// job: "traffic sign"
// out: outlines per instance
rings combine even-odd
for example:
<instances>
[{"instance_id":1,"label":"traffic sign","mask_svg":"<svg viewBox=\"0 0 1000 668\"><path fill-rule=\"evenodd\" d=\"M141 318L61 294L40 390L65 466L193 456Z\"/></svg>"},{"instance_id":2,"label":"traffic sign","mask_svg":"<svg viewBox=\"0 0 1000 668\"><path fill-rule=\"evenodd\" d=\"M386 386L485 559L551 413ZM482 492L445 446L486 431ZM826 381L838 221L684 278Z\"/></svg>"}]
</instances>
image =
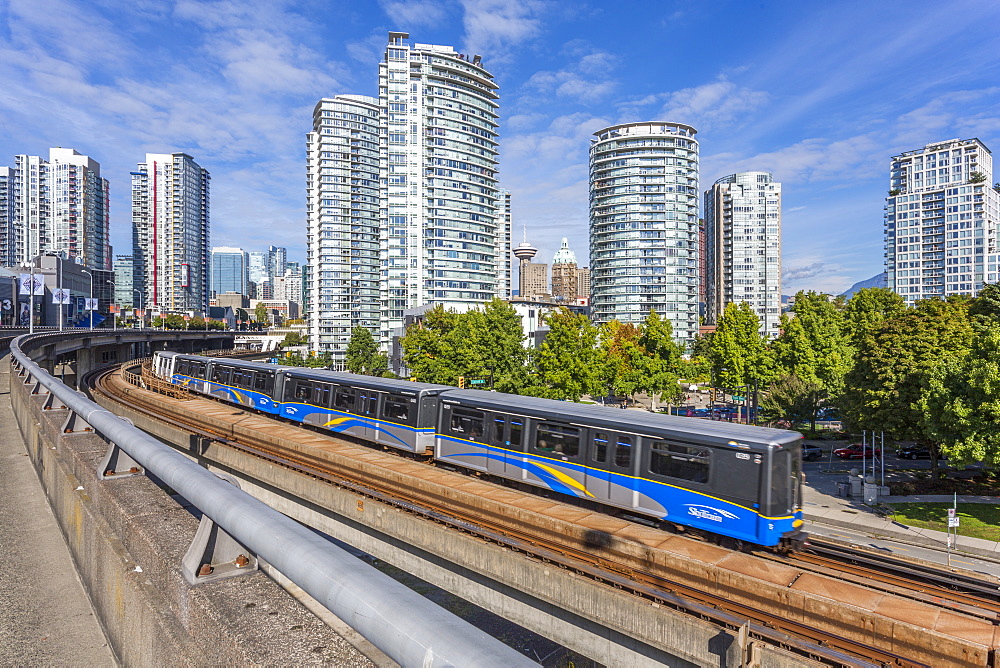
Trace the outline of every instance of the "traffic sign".
<instances>
[{"instance_id":1,"label":"traffic sign","mask_svg":"<svg viewBox=\"0 0 1000 668\"><path fill-rule=\"evenodd\" d=\"M948 528L956 527L960 527L960 517L948 517Z\"/></svg>"},{"instance_id":2,"label":"traffic sign","mask_svg":"<svg viewBox=\"0 0 1000 668\"><path fill-rule=\"evenodd\" d=\"M484 384L487 382L486 379L471 379L467 382L472 385Z\"/></svg>"}]
</instances>

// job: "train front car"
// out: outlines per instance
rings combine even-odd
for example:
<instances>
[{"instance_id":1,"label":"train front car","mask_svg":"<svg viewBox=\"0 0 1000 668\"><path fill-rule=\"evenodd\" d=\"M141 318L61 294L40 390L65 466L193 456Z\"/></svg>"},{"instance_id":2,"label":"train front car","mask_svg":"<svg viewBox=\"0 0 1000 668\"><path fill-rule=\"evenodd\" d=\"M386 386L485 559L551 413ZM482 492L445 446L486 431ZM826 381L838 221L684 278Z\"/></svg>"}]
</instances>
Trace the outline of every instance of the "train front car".
<instances>
[{"instance_id":1,"label":"train front car","mask_svg":"<svg viewBox=\"0 0 1000 668\"><path fill-rule=\"evenodd\" d=\"M281 416L359 439L418 454L426 454L432 450L434 441L434 423L437 413L437 394L449 387L329 371L296 369L284 372L281 391Z\"/></svg>"},{"instance_id":2,"label":"train front car","mask_svg":"<svg viewBox=\"0 0 1000 668\"><path fill-rule=\"evenodd\" d=\"M687 530L696 529L731 544L744 542L787 550L803 540L801 501L801 435L794 432L634 411L622 412L603 407L469 390L452 390L442 395L436 458L470 469L475 469L625 511L622 515L651 517Z\"/></svg>"},{"instance_id":3,"label":"train front car","mask_svg":"<svg viewBox=\"0 0 1000 668\"><path fill-rule=\"evenodd\" d=\"M197 392L206 392L205 385L208 364L212 359L201 356L167 351L160 351L154 354L154 371L157 376L173 384L178 385Z\"/></svg>"}]
</instances>

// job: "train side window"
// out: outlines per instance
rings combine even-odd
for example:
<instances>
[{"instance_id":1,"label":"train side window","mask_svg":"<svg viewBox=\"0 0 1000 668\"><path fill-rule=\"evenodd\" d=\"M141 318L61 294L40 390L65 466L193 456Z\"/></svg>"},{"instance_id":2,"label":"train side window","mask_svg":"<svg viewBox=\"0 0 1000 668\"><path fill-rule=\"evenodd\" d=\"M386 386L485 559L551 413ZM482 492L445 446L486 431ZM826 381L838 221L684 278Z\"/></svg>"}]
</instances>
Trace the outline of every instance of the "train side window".
<instances>
[{"instance_id":1,"label":"train side window","mask_svg":"<svg viewBox=\"0 0 1000 668\"><path fill-rule=\"evenodd\" d=\"M410 398L404 395L387 394L384 400L381 412L382 418L404 423L409 423L411 415L411 407Z\"/></svg>"},{"instance_id":2,"label":"train side window","mask_svg":"<svg viewBox=\"0 0 1000 668\"><path fill-rule=\"evenodd\" d=\"M336 392L335 397L335 402L334 407L347 412L353 412L355 405L356 394L354 389L339 387Z\"/></svg>"},{"instance_id":3,"label":"train side window","mask_svg":"<svg viewBox=\"0 0 1000 668\"><path fill-rule=\"evenodd\" d=\"M207 363L203 362L192 362L190 368L190 375L191 375L200 379L204 379L206 377Z\"/></svg>"},{"instance_id":4,"label":"train side window","mask_svg":"<svg viewBox=\"0 0 1000 668\"><path fill-rule=\"evenodd\" d=\"M658 440L650 442L650 459L649 468L652 473L685 480L697 483L707 483L709 479L711 455L708 447L677 444Z\"/></svg>"},{"instance_id":5,"label":"train side window","mask_svg":"<svg viewBox=\"0 0 1000 668\"><path fill-rule=\"evenodd\" d=\"M266 388L268 374L264 372L257 372L254 374L253 385L254 390L263 392Z\"/></svg>"},{"instance_id":6,"label":"train side window","mask_svg":"<svg viewBox=\"0 0 1000 668\"><path fill-rule=\"evenodd\" d=\"M232 384L237 387L249 389L250 385L249 376L251 375L245 371L234 369L232 373Z\"/></svg>"},{"instance_id":7,"label":"train side window","mask_svg":"<svg viewBox=\"0 0 1000 668\"><path fill-rule=\"evenodd\" d=\"M313 394L313 404L319 407L328 408L330 405L330 398L331 390L329 385L324 385L318 384L314 387Z\"/></svg>"},{"instance_id":8,"label":"train side window","mask_svg":"<svg viewBox=\"0 0 1000 668\"><path fill-rule=\"evenodd\" d=\"M615 445L615 449L614 462L616 467L627 469L631 467L633 441L632 437L626 436L619 436Z\"/></svg>"},{"instance_id":9,"label":"train side window","mask_svg":"<svg viewBox=\"0 0 1000 668\"><path fill-rule=\"evenodd\" d=\"M492 429L491 442L497 445L505 445L506 441L504 437L504 433L506 422L505 418L499 417L494 417L492 424L493 425Z\"/></svg>"},{"instance_id":10,"label":"train side window","mask_svg":"<svg viewBox=\"0 0 1000 668\"><path fill-rule=\"evenodd\" d=\"M312 385L310 382L302 380L297 380L296 383L294 398L299 401L304 402L308 402L311 397Z\"/></svg>"},{"instance_id":11,"label":"train side window","mask_svg":"<svg viewBox=\"0 0 1000 668\"><path fill-rule=\"evenodd\" d=\"M536 429L536 441L535 446L537 451L570 457L576 457L579 453L579 429L571 426L546 423L540 423Z\"/></svg>"},{"instance_id":12,"label":"train side window","mask_svg":"<svg viewBox=\"0 0 1000 668\"><path fill-rule=\"evenodd\" d=\"M524 429L523 420L519 418L512 418L510 421L510 444L519 448L522 446L523 433Z\"/></svg>"},{"instance_id":13,"label":"train side window","mask_svg":"<svg viewBox=\"0 0 1000 668\"><path fill-rule=\"evenodd\" d=\"M230 384L231 373L231 369L228 367L216 366L213 371L212 381L217 383L226 385Z\"/></svg>"},{"instance_id":14,"label":"train side window","mask_svg":"<svg viewBox=\"0 0 1000 668\"><path fill-rule=\"evenodd\" d=\"M608 447L608 434L605 432L595 432L593 434L592 461L599 463L607 463Z\"/></svg>"},{"instance_id":15,"label":"train side window","mask_svg":"<svg viewBox=\"0 0 1000 668\"><path fill-rule=\"evenodd\" d=\"M481 412L457 407L452 409L450 427L452 433L461 435L474 440L482 438L484 423L484 416Z\"/></svg>"}]
</instances>

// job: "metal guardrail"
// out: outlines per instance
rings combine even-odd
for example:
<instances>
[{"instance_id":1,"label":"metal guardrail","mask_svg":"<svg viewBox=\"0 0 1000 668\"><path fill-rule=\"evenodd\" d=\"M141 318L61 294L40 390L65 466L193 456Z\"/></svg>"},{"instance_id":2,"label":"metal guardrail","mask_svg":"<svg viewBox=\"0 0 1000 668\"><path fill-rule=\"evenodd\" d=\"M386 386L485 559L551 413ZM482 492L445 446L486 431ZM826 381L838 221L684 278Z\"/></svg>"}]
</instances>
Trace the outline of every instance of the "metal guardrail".
<instances>
[{"instance_id":1,"label":"metal guardrail","mask_svg":"<svg viewBox=\"0 0 1000 668\"><path fill-rule=\"evenodd\" d=\"M23 382L39 384L71 411L71 418L85 422L101 436L118 447L214 521L234 539L265 560L402 666L438 667L537 666L520 653L436 605L207 470L63 384L31 360L27 353L45 345L48 334L21 335L10 344L13 365L27 376Z\"/></svg>"}]
</instances>

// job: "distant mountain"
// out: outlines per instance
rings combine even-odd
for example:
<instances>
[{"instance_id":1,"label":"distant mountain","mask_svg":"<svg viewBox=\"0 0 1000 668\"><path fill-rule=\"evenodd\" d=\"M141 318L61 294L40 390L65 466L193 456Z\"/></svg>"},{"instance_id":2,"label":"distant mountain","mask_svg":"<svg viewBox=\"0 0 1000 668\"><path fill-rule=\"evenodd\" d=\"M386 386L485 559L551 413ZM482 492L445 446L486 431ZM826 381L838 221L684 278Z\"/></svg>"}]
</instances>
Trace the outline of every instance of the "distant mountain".
<instances>
[{"instance_id":1,"label":"distant mountain","mask_svg":"<svg viewBox=\"0 0 1000 668\"><path fill-rule=\"evenodd\" d=\"M865 288L883 288L887 286L886 279L886 273L882 271L882 273L865 280L856 283L843 293L843 296L848 299L852 297L858 291Z\"/></svg>"}]
</instances>

